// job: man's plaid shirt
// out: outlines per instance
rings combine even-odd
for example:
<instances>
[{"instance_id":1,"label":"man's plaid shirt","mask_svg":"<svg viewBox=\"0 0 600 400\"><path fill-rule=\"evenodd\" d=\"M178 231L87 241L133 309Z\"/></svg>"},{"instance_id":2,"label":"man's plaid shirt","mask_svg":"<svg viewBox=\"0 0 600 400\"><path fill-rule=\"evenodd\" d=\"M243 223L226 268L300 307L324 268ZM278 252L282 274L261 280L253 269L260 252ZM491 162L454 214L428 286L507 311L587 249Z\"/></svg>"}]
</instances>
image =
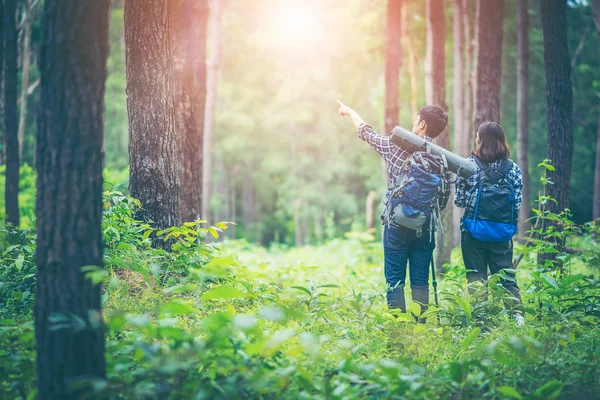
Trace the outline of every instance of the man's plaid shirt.
<instances>
[{"instance_id":1,"label":"man's plaid shirt","mask_svg":"<svg viewBox=\"0 0 600 400\"><path fill-rule=\"evenodd\" d=\"M477 165L475 173L469 179L458 176L456 180L456 189L454 203L457 207L465 208L465 214L473 212L475 208L479 182L481 171ZM509 182L515 188L515 211L518 213L521 207L522 201L522 192L523 184L521 171L517 164L513 162L512 168L509 171L506 176ZM488 165L499 167L502 160L498 160ZM474 155L467 158L475 164ZM465 231L464 225L461 218L461 231Z\"/></svg>"},{"instance_id":2,"label":"man's plaid shirt","mask_svg":"<svg viewBox=\"0 0 600 400\"><path fill-rule=\"evenodd\" d=\"M404 162L411 154L391 142L389 136L383 136L376 133L370 125L363 123L359 126L358 132L358 136L367 143L380 154L386 164L388 176L388 188L382 203L386 205L391 195L397 178L400 173L401 167ZM440 211L444 209L449 201L451 185L447 185L440 198ZM431 142L432 138L424 137L427 141ZM448 182L451 180L449 175L446 177ZM383 214L380 216L383 218Z\"/></svg>"}]
</instances>

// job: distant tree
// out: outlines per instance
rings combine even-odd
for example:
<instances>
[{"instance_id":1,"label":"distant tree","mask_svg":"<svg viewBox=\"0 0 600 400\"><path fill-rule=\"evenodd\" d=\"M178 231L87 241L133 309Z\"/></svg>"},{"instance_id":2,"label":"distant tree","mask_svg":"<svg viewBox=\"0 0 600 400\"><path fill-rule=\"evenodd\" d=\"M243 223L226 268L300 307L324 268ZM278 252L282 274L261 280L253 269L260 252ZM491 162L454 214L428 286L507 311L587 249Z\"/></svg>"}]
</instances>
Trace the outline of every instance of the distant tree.
<instances>
[{"instance_id":1,"label":"distant tree","mask_svg":"<svg viewBox=\"0 0 600 400\"><path fill-rule=\"evenodd\" d=\"M35 309L35 326L37 350L38 399L69 399L92 398L92 380L105 379L105 349L101 310L101 286L86 278L85 266L103 267L103 242L101 226L102 210L102 193L104 96L108 47L108 17L110 0L83 1L79 0L45 0L42 27L43 38L40 63L41 83L41 95L36 155L37 183L37 240L36 261L38 270L37 277ZM58 330L55 319L61 319Z\"/></svg>"},{"instance_id":2,"label":"distant tree","mask_svg":"<svg viewBox=\"0 0 600 400\"><path fill-rule=\"evenodd\" d=\"M209 11L208 0L177 0L172 2L173 9L173 48L174 56L176 128L180 137L180 214L181 222L192 221L200 217L202 197L202 160L205 104L206 100L206 48L207 26Z\"/></svg>"},{"instance_id":3,"label":"distant tree","mask_svg":"<svg viewBox=\"0 0 600 400\"><path fill-rule=\"evenodd\" d=\"M401 26L402 18L402 0L388 0L387 7L387 21L385 35L385 105L384 128L384 134L389 135L393 128L398 124L399 113L398 96L399 98L398 85L399 72L402 56L401 52L402 48Z\"/></svg>"},{"instance_id":4,"label":"distant tree","mask_svg":"<svg viewBox=\"0 0 600 400\"><path fill-rule=\"evenodd\" d=\"M519 237L522 239L530 224L526 221L530 216L531 212L530 197L529 168L528 169L529 157L528 133L529 115L529 31L528 0L518 0L518 55L517 68L518 72L517 79L517 144L518 164L522 172L523 178L523 200L519 217Z\"/></svg>"},{"instance_id":5,"label":"distant tree","mask_svg":"<svg viewBox=\"0 0 600 400\"><path fill-rule=\"evenodd\" d=\"M558 208L554 207L555 210L569 208L569 200L571 169L573 150L573 137L572 118L573 94L571 80L571 69L567 38L567 0L542 0L541 5L544 51L544 62L546 73L547 117L548 123L547 155L557 170L551 174L554 184L549 186L549 195L557 200Z\"/></svg>"},{"instance_id":6,"label":"distant tree","mask_svg":"<svg viewBox=\"0 0 600 400\"><path fill-rule=\"evenodd\" d=\"M212 188L213 170L213 154L214 132L217 86L221 57L221 22L222 0L210 0L209 35L208 33L210 55L207 64L206 101L204 119L203 167L202 184L202 207L201 218L210 219L210 205Z\"/></svg>"},{"instance_id":7,"label":"distant tree","mask_svg":"<svg viewBox=\"0 0 600 400\"><path fill-rule=\"evenodd\" d=\"M19 154L18 129L17 88L17 37L16 10L17 0L4 0L3 15L4 26L3 43L3 94L4 116L3 121L5 145L6 179L5 197L6 213L6 222L15 226L19 226L19 217L18 194L20 161Z\"/></svg>"},{"instance_id":8,"label":"distant tree","mask_svg":"<svg viewBox=\"0 0 600 400\"><path fill-rule=\"evenodd\" d=\"M0 47L2 51L0 51L0 115L3 119L4 112L3 101L3 80L4 58L4 0L0 0ZM0 136L0 165L4 164L4 138ZM3 124L1 124L2 131L4 132Z\"/></svg>"},{"instance_id":9,"label":"distant tree","mask_svg":"<svg viewBox=\"0 0 600 400\"><path fill-rule=\"evenodd\" d=\"M179 224L180 189L179 172L179 139L175 127L174 104L174 84L170 36L173 4L162 0L126 0L125 5L125 36L126 54L127 104L129 123L130 191L132 197L140 200L143 208L138 217L152 222L154 227L162 229ZM155 240L155 245L167 247L167 243Z\"/></svg>"},{"instance_id":10,"label":"distant tree","mask_svg":"<svg viewBox=\"0 0 600 400\"><path fill-rule=\"evenodd\" d=\"M502 55L504 0L489 1L485 0L477 0L476 23L476 64L474 133L480 124L486 121L500 122L500 92L502 65Z\"/></svg>"},{"instance_id":11,"label":"distant tree","mask_svg":"<svg viewBox=\"0 0 600 400\"><path fill-rule=\"evenodd\" d=\"M593 208L593 218L596 219L600 218L600 107L599 109L597 131L597 140L595 160L594 185ZM600 0L590 0L590 2L594 23L598 34L598 38L600 41Z\"/></svg>"}]
</instances>

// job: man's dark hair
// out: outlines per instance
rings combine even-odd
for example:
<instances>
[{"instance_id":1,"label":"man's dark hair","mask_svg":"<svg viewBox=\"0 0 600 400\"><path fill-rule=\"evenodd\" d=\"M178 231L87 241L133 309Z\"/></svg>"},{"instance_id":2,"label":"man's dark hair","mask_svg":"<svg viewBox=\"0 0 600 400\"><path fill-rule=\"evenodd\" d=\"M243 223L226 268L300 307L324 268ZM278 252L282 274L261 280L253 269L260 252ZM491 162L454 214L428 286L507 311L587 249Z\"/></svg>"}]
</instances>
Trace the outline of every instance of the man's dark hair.
<instances>
[{"instance_id":1,"label":"man's dark hair","mask_svg":"<svg viewBox=\"0 0 600 400\"><path fill-rule=\"evenodd\" d=\"M442 133L446 127L448 122L448 116L446 112L440 107L435 105L429 105L422 108L419 113L421 120L427 124L426 131L426 135L431 138L434 139Z\"/></svg>"}]
</instances>

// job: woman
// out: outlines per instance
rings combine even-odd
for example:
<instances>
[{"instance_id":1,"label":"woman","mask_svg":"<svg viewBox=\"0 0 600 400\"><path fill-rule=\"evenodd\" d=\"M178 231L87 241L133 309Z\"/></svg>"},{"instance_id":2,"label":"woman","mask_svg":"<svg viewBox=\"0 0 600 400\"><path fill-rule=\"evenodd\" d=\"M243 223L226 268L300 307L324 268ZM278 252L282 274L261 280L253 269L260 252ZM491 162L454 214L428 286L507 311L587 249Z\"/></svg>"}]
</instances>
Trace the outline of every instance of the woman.
<instances>
[{"instance_id":1,"label":"woman","mask_svg":"<svg viewBox=\"0 0 600 400\"><path fill-rule=\"evenodd\" d=\"M512 236L516 231L516 223L522 200L522 176L519 166L509 159L510 151L503 128L496 122L485 122L479 126L476 138L475 148L469 159L477 164L476 172L469 178L457 177L454 205L465 209L461 222L461 249L469 283L488 279L488 266L491 275L512 268L513 247ZM512 300L504 305L515 310L515 318L518 325L524 325L522 303L514 272L505 271L507 278L501 278L501 284L512 295Z\"/></svg>"}]
</instances>

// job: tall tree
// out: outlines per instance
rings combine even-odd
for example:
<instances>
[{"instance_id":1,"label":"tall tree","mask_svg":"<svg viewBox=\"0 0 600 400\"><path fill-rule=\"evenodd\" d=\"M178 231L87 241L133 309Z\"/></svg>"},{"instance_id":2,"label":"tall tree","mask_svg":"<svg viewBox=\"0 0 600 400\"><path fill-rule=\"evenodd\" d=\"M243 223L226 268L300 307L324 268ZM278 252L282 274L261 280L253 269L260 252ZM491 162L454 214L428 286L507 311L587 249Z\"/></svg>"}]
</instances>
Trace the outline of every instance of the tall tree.
<instances>
[{"instance_id":1,"label":"tall tree","mask_svg":"<svg viewBox=\"0 0 600 400\"><path fill-rule=\"evenodd\" d=\"M500 94L502 57L504 0L489 1L485 0L477 0L476 23L476 66L474 133L480 124L486 121L500 122Z\"/></svg>"},{"instance_id":2,"label":"tall tree","mask_svg":"<svg viewBox=\"0 0 600 400\"><path fill-rule=\"evenodd\" d=\"M35 325L37 349L38 399L73 399L86 397L93 389L91 380L105 378L105 350L101 311L101 287L85 277L84 266L103 267L103 249L101 225L102 210L103 124L105 82L108 50L108 17L110 0L81 1L77 0L46 0L42 24L43 39L40 64L41 82L41 94L36 156L37 182L37 243L36 260L38 268L35 309ZM57 318L62 320L58 330L52 320Z\"/></svg>"},{"instance_id":3,"label":"tall tree","mask_svg":"<svg viewBox=\"0 0 600 400\"><path fill-rule=\"evenodd\" d=\"M176 97L176 126L180 140L180 214L181 222L192 221L200 217L202 195L202 162L204 119L206 96L206 64L205 59L207 26L209 13L208 0L178 0L173 2L173 14L174 20L173 33L174 68Z\"/></svg>"},{"instance_id":4,"label":"tall tree","mask_svg":"<svg viewBox=\"0 0 600 400\"><path fill-rule=\"evenodd\" d=\"M398 123L399 109L398 100L399 94L398 89L399 71L401 63L402 37L401 38L402 6L402 0L388 0L387 7L387 20L385 36L385 104L384 131L387 136Z\"/></svg>"},{"instance_id":5,"label":"tall tree","mask_svg":"<svg viewBox=\"0 0 600 400\"><path fill-rule=\"evenodd\" d=\"M217 87L221 57L220 53L221 43L221 22L222 0L210 0L209 34L208 35L210 56L207 65L206 102L205 107L203 155L202 163L203 167L202 184L202 218L210 219L210 204L211 198L214 131Z\"/></svg>"},{"instance_id":6,"label":"tall tree","mask_svg":"<svg viewBox=\"0 0 600 400\"><path fill-rule=\"evenodd\" d=\"M418 89L416 65L416 58L413 41L408 33L408 11L407 7L402 7L402 21L401 25L402 31L402 37L405 43L407 52L406 57L410 79L411 95L411 114L414 118L418 113L418 108L417 104L418 98Z\"/></svg>"},{"instance_id":7,"label":"tall tree","mask_svg":"<svg viewBox=\"0 0 600 400\"><path fill-rule=\"evenodd\" d=\"M598 111L597 138L595 162L594 183L593 208L593 218L596 219L600 218L600 107ZM590 2L594 23L598 34L598 38L600 41L600 0L590 0Z\"/></svg>"},{"instance_id":8,"label":"tall tree","mask_svg":"<svg viewBox=\"0 0 600 400\"><path fill-rule=\"evenodd\" d=\"M570 60L568 48L567 25L567 0L542 0L541 5L544 51L544 62L546 74L547 119L548 123L547 156L552 162L556 169L552 174L554 184L549 186L548 194L559 202L557 207L550 206L556 210L560 210L569 207L569 200L571 168L573 153L573 139L572 118L573 98Z\"/></svg>"},{"instance_id":9,"label":"tall tree","mask_svg":"<svg viewBox=\"0 0 600 400\"><path fill-rule=\"evenodd\" d=\"M172 3L160 0L126 0L125 8L126 79L127 104L129 123L130 194L140 200L143 207L139 217L153 222L153 226L162 229L179 224L179 138L176 134L174 112L174 85L170 36L171 29ZM168 246L166 242L154 241L157 246Z\"/></svg>"},{"instance_id":10,"label":"tall tree","mask_svg":"<svg viewBox=\"0 0 600 400\"><path fill-rule=\"evenodd\" d=\"M426 12L427 16L427 79L428 84L427 97L427 103L438 105L447 111L445 84L445 55L444 51L445 41L445 35L444 0L427 0ZM447 207L442 213L442 222L445 234L438 236L436 254L438 268L441 268L442 264L449 261L452 244L452 227L451 208ZM449 146L448 128L446 128L436 140L439 145L445 148Z\"/></svg>"},{"instance_id":11,"label":"tall tree","mask_svg":"<svg viewBox=\"0 0 600 400\"><path fill-rule=\"evenodd\" d=\"M3 91L4 117L3 121L5 142L6 179L5 186L6 222L15 226L19 226L19 218L18 193L20 160L19 155L18 130L17 87L17 41L16 8L17 0L4 0L4 41Z\"/></svg>"},{"instance_id":12,"label":"tall tree","mask_svg":"<svg viewBox=\"0 0 600 400\"><path fill-rule=\"evenodd\" d=\"M472 30L473 23L471 9L469 0L462 0L464 39L465 51L464 74L465 83L464 84L464 97L463 120L462 126L465 132L463 148L458 150L459 155L466 157L473 146L475 133L472 128L473 124L473 104L474 94L473 59L474 50Z\"/></svg>"},{"instance_id":13,"label":"tall tree","mask_svg":"<svg viewBox=\"0 0 600 400\"><path fill-rule=\"evenodd\" d=\"M3 105L3 80L4 58L4 0L0 0L0 49L3 51L0 51L0 112L3 119L4 108ZM0 165L4 164L4 139L2 136L0 139ZM1 127L4 133L3 123Z\"/></svg>"},{"instance_id":14,"label":"tall tree","mask_svg":"<svg viewBox=\"0 0 600 400\"><path fill-rule=\"evenodd\" d=\"M453 80L453 104L454 138L453 151L461 155L465 153L465 145L467 133L463 127L464 119L464 98L465 86L463 65L464 55L463 15L464 15L462 0L454 0L453 21L454 51ZM461 212L459 208L455 207L451 207L452 211L452 247L456 247L459 243L460 233L460 224Z\"/></svg>"},{"instance_id":15,"label":"tall tree","mask_svg":"<svg viewBox=\"0 0 600 400\"><path fill-rule=\"evenodd\" d=\"M20 106L18 132L19 156L22 159L24 138L27 122L27 109L29 90L31 51L31 27L34 8L38 3L37 1L33 4L31 0L25 0L23 18L21 24L22 39L21 60L21 87Z\"/></svg>"},{"instance_id":16,"label":"tall tree","mask_svg":"<svg viewBox=\"0 0 600 400\"><path fill-rule=\"evenodd\" d=\"M528 0L518 0L518 53L517 68L518 72L517 79L517 142L518 164L521 169L523 177L523 200L519 217L519 237L523 238L525 233L529 228L529 224L527 220L531 214L530 197L529 170L528 166L529 160L528 156L529 152L528 138L529 90L529 29L528 6Z\"/></svg>"}]
</instances>

